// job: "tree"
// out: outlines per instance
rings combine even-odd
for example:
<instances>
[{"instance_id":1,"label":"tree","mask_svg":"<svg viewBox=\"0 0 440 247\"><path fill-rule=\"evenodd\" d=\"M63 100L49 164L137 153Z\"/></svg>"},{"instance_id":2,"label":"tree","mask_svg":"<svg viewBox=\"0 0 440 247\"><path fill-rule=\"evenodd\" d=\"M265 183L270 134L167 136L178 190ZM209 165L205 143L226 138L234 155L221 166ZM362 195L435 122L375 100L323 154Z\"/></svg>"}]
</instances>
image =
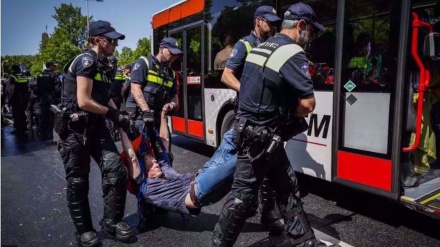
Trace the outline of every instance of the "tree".
<instances>
[{"instance_id":1,"label":"tree","mask_svg":"<svg viewBox=\"0 0 440 247\"><path fill-rule=\"evenodd\" d=\"M151 39L145 38L143 38L139 40L137 44L137 48L135 49L131 58L133 62L141 56L147 56L151 54Z\"/></svg>"},{"instance_id":2,"label":"tree","mask_svg":"<svg viewBox=\"0 0 440 247\"><path fill-rule=\"evenodd\" d=\"M55 7L56 14L51 16L58 22L58 26L54 29L56 34L58 30L66 35L62 38L67 38L71 43L78 47L80 47L82 43L86 40L87 21L87 17L81 15L81 7L75 7L70 3L69 5L63 4L58 8Z\"/></svg>"},{"instance_id":3,"label":"tree","mask_svg":"<svg viewBox=\"0 0 440 247\"><path fill-rule=\"evenodd\" d=\"M81 15L81 8L75 7L71 4L61 4L60 8L55 7L55 15L51 15L58 23L53 34L47 39L43 40L40 44L39 53L35 60L35 62L31 68L31 73L37 75L41 73L44 62L53 61L58 64L59 73L63 69L64 65L73 57L81 51L81 46L86 40L87 17Z\"/></svg>"},{"instance_id":4,"label":"tree","mask_svg":"<svg viewBox=\"0 0 440 247\"><path fill-rule=\"evenodd\" d=\"M120 65L126 65L131 63L134 62L135 59L133 59L133 52L131 48L125 46L125 47L122 48L121 52L118 57L119 62L117 63Z\"/></svg>"}]
</instances>

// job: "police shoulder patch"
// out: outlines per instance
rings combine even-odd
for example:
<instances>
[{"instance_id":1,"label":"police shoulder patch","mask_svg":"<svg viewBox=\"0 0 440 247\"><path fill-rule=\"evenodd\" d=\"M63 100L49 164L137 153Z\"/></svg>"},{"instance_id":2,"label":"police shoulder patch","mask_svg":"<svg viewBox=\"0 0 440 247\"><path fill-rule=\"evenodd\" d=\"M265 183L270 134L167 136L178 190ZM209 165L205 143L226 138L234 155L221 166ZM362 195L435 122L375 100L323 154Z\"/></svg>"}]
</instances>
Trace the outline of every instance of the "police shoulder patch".
<instances>
[{"instance_id":1,"label":"police shoulder patch","mask_svg":"<svg viewBox=\"0 0 440 247\"><path fill-rule=\"evenodd\" d=\"M306 61L306 63L304 63L301 67L302 72L308 77L310 78L309 69L309 65Z\"/></svg>"},{"instance_id":2,"label":"police shoulder patch","mask_svg":"<svg viewBox=\"0 0 440 247\"><path fill-rule=\"evenodd\" d=\"M139 63L135 63L132 70L134 71L138 69L140 66L140 64Z\"/></svg>"},{"instance_id":3,"label":"police shoulder patch","mask_svg":"<svg viewBox=\"0 0 440 247\"><path fill-rule=\"evenodd\" d=\"M82 64L85 68L90 67L93 63L94 62L93 58L92 58L88 56L83 56L82 59Z\"/></svg>"},{"instance_id":4,"label":"police shoulder patch","mask_svg":"<svg viewBox=\"0 0 440 247\"><path fill-rule=\"evenodd\" d=\"M234 50L233 48L229 57L231 58L235 56L238 52L238 51L235 47Z\"/></svg>"}]
</instances>

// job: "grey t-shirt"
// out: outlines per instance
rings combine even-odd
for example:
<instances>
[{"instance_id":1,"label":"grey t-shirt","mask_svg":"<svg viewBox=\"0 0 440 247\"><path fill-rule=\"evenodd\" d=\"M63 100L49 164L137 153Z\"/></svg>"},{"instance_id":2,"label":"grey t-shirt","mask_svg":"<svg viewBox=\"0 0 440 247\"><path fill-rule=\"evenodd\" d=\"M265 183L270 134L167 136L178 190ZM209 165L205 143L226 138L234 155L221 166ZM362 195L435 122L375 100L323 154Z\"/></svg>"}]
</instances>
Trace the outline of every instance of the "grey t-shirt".
<instances>
[{"instance_id":1,"label":"grey t-shirt","mask_svg":"<svg viewBox=\"0 0 440 247\"><path fill-rule=\"evenodd\" d=\"M167 164L167 162L163 160L159 162L164 176L160 178L151 179L147 179L147 191L144 197L147 203L159 207L163 208L167 210L172 211L188 214L190 214L186 206L185 201L186 196L189 192L190 188L190 184L192 180L193 174L189 173L185 174L180 174L176 172L172 167Z\"/></svg>"}]
</instances>

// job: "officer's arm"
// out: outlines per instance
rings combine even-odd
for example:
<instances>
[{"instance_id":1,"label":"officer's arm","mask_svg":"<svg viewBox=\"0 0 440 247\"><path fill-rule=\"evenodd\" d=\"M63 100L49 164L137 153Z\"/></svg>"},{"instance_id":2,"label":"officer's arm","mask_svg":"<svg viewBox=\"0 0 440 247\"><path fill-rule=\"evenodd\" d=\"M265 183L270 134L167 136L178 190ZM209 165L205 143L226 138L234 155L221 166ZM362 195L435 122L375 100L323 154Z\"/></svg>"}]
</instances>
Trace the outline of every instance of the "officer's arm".
<instances>
[{"instance_id":1,"label":"officer's arm","mask_svg":"<svg viewBox=\"0 0 440 247\"><path fill-rule=\"evenodd\" d=\"M93 81L92 79L84 76L78 75L77 78L77 95L78 105L81 109L94 113L103 115L107 113L108 109L108 108L98 103L94 100L92 99L91 95L92 93Z\"/></svg>"},{"instance_id":2,"label":"officer's arm","mask_svg":"<svg viewBox=\"0 0 440 247\"><path fill-rule=\"evenodd\" d=\"M142 85L139 83L135 83L131 82L131 89L130 91L134 99L141 110L142 111L150 110L146 102L142 89Z\"/></svg>"},{"instance_id":3,"label":"officer's arm","mask_svg":"<svg viewBox=\"0 0 440 247\"><path fill-rule=\"evenodd\" d=\"M310 98L304 99L298 99L298 106L296 110L296 116L301 117L305 117L305 116L313 111L315 107L316 102L314 97Z\"/></svg>"},{"instance_id":4,"label":"officer's arm","mask_svg":"<svg viewBox=\"0 0 440 247\"><path fill-rule=\"evenodd\" d=\"M235 73L235 71L229 68L225 68L222 75L221 80L225 85L234 90L238 92L240 91L240 82L236 77L234 73Z\"/></svg>"}]
</instances>

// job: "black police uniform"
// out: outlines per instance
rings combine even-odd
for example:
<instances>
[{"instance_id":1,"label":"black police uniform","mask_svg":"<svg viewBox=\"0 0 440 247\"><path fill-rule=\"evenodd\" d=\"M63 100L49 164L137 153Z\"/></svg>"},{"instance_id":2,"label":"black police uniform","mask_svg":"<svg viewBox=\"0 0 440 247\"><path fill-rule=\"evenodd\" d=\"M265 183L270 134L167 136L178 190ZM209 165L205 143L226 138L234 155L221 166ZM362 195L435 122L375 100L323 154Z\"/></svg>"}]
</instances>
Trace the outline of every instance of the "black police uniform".
<instances>
[{"instance_id":1,"label":"black police uniform","mask_svg":"<svg viewBox=\"0 0 440 247\"><path fill-rule=\"evenodd\" d=\"M104 116L83 111L78 106L76 92L77 88L76 81L76 76L82 76L93 79L92 99L102 105L107 105L109 100L109 90L110 82L106 75L106 65L98 59L97 54L91 48L84 51L65 66L64 71L64 81L61 99L60 108L73 115L67 115L68 127L63 127L60 123L60 113L55 118L55 129L59 132L60 138L58 149L64 163L67 183L67 198L71 216L76 228L77 237L84 233L94 231L90 211L88 198L90 163L91 156L98 164L102 174L102 186L104 202L104 215L100 225L109 233L114 233L118 223L123 220L126 196L127 170L120 158L119 153L105 125ZM62 117L66 115L61 113Z\"/></svg>"},{"instance_id":2,"label":"black police uniform","mask_svg":"<svg viewBox=\"0 0 440 247\"><path fill-rule=\"evenodd\" d=\"M154 126L157 130L160 129L161 113L162 107L172 99L177 93L177 84L174 72L171 67L162 65L155 56L151 55L149 56L139 58L132 67L130 83L141 84L144 96L148 105L149 109L154 111L154 120L155 118ZM144 125L142 117L142 113L131 93L126 100L126 109L130 114L130 118L132 119L137 130L141 132ZM150 138L154 139L152 135ZM157 150L155 150L155 151L157 155Z\"/></svg>"},{"instance_id":3,"label":"black police uniform","mask_svg":"<svg viewBox=\"0 0 440 247\"><path fill-rule=\"evenodd\" d=\"M276 200L283 218L286 224L285 229L287 234L291 237L287 246L315 246L318 242L315 237L303 210L299 196L296 178L288 160L282 141L290 138L295 133L284 133L278 129L290 129L285 124L293 120L298 104L298 98L308 98L313 97L314 93L311 79L307 74L308 63L304 51L287 36L283 34L277 34L252 50L248 55L241 80L241 90L237 119L239 123L235 128L236 140L238 148L238 157L232 190L222 210L219 221L215 228L212 241L212 246L232 246L246 220L257 206L257 196L259 186L264 176L268 176L270 183L276 188Z\"/></svg>"},{"instance_id":4,"label":"black police uniform","mask_svg":"<svg viewBox=\"0 0 440 247\"><path fill-rule=\"evenodd\" d=\"M51 133L52 125L52 115L50 109L50 105L54 103L55 86L56 86L58 79L57 75L51 70L45 69L40 76L37 77L36 91L37 99L38 110L34 113L38 115L39 122L38 120L38 126L39 132L42 137L46 137L46 135Z\"/></svg>"},{"instance_id":5,"label":"black police uniform","mask_svg":"<svg viewBox=\"0 0 440 247\"><path fill-rule=\"evenodd\" d=\"M275 205L274 200L275 192L269 182L267 178L265 178L261 186L260 194L261 192L259 207L259 212L261 215L261 222L270 230L271 234L275 235L280 233L284 229L283 224L279 221L280 219L279 215L274 208ZM242 38L235 44L230 56L226 64L226 68L228 68L234 71L237 78L241 77L245 63L246 58L252 49L262 43L261 41L256 35L254 30L250 34ZM234 100L236 106L235 111L238 107L238 103L239 93L237 93L237 96ZM231 137L233 135L227 135L227 137ZM231 143L234 141L230 139Z\"/></svg>"},{"instance_id":6,"label":"black police uniform","mask_svg":"<svg viewBox=\"0 0 440 247\"><path fill-rule=\"evenodd\" d=\"M24 131L27 129L26 118L26 110L28 103L30 95L29 90L29 82L27 77L23 74L19 72L13 72L9 79L9 85L15 85L14 93L11 97L12 113L14 124L15 132L19 133Z\"/></svg>"},{"instance_id":7,"label":"black police uniform","mask_svg":"<svg viewBox=\"0 0 440 247\"><path fill-rule=\"evenodd\" d=\"M38 125L38 119L39 115L37 113L39 110L39 106L37 102L37 85L36 78L34 79L29 81L29 98L26 110L27 123L27 127L31 129L33 125Z\"/></svg>"},{"instance_id":8,"label":"black police uniform","mask_svg":"<svg viewBox=\"0 0 440 247\"><path fill-rule=\"evenodd\" d=\"M114 102L118 110L120 108L123 101L122 89L123 85L124 84L126 79L122 72L123 71L116 71L114 78L112 80L110 92L110 97Z\"/></svg>"},{"instance_id":9,"label":"black police uniform","mask_svg":"<svg viewBox=\"0 0 440 247\"><path fill-rule=\"evenodd\" d=\"M240 78L244 67L245 61L247 56L251 50L253 48L259 45L261 42L258 38L255 33L255 31L250 31L252 32L248 35L242 38L237 42L235 44L228 59L225 67L230 69L234 71L237 76L237 78Z\"/></svg>"}]
</instances>

